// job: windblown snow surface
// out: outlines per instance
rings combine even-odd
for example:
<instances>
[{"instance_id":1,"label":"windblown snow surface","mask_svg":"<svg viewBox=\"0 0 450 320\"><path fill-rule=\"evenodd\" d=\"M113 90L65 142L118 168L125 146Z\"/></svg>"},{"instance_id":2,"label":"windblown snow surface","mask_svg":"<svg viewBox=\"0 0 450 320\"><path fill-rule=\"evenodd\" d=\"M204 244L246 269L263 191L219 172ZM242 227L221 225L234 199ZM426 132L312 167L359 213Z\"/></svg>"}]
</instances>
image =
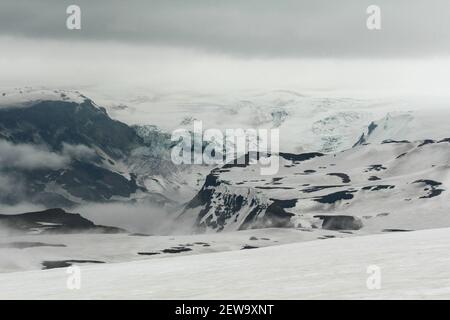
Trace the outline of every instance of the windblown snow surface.
<instances>
[{"instance_id":1,"label":"windblown snow surface","mask_svg":"<svg viewBox=\"0 0 450 320\"><path fill-rule=\"evenodd\" d=\"M254 249L180 256L120 263L85 265L81 267L81 289L69 290L66 285L68 275L65 268L50 270L0 274L0 299L187 299L326 299L330 298L345 299L437 299L450 297L450 228L418 231L293 243ZM374 265L380 268L381 284L380 289L368 289L366 282L369 276L367 268Z\"/></svg>"}]
</instances>

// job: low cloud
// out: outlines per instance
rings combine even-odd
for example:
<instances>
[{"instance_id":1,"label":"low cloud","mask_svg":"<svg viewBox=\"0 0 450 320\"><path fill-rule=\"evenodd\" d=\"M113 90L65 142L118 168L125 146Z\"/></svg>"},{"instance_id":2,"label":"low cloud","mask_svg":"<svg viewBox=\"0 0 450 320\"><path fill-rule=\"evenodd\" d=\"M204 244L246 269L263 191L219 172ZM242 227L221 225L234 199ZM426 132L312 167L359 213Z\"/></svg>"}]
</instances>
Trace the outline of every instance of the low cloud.
<instances>
[{"instance_id":1,"label":"low cloud","mask_svg":"<svg viewBox=\"0 0 450 320\"><path fill-rule=\"evenodd\" d=\"M0 141L0 169L23 169L27 170L40 169L60 169L68 166L73 159L80 160L86 160L95 156L95 151L83 145L72 145L64 144L61 154L48 151L44 146L36 146L24 144L13 144L7 141Z\"/></svg>"},{"instance_id":2,"label":"low cloud","mask_svg":"<svg viewBox=\"0 0 450 320\"><path fill-rule=\"evenodd\" d=\"M147 203L133 204L115 203L101 204L93 203L80 206L70 211L79 213L84 217L92 221L97 224L102 225L113 226L123 228L130 232L138 233L142 233L154 235L163 235L183 233L187 233L192 232L191 226L185 225L178 225L174 223L176 216L173 211Z\"/></svg>"},{"instance_id":3,"label":"low cloud","mask_svg":"<svg viewBox=\"0 0 450 320\"><path fill-rule=\"evenodd\" d=\"M95 151L92 149L84 145L72 145L64 143L63 146L62 154L69 159L84 160L88 160L93 159L96 155Z\"/></svg>"},{"instance_id":4,"label":"low cloud","mask_svg":"<svg viewBox=\"0 0 450 320\"><path fill-rule=\"evenodd\" d=\"M63 155L50 152L42 148L36 147L31 145L19 144L16 145L6 141L0 141L0 168L12 168L32 170L33 169L56 169L61 168L67 165L69 158Z\"/></svg>"}]
</instances>

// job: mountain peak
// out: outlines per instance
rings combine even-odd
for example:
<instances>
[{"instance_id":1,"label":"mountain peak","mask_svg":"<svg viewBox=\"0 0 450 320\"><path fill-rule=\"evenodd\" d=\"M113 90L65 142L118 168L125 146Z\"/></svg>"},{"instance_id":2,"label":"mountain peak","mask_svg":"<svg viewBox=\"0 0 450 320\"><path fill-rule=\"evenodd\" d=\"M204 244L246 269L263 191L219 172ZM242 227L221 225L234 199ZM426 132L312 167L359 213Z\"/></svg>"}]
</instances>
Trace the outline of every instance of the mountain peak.
<instances>
[{"instance_id":1,"label":"mountain peak","mask_svg":"<svg viewBox=\"0 0 450 320\"><path fill-rule=\"evenodd\" d=\"M0 108L27 107L34 105L36 103L43 101L58 101L73 102L79 104L91 99L89 99L78 91L64 90L36 89L29 87L17 88L6 90L0 90Z\"/></svg>"}]
</instances>

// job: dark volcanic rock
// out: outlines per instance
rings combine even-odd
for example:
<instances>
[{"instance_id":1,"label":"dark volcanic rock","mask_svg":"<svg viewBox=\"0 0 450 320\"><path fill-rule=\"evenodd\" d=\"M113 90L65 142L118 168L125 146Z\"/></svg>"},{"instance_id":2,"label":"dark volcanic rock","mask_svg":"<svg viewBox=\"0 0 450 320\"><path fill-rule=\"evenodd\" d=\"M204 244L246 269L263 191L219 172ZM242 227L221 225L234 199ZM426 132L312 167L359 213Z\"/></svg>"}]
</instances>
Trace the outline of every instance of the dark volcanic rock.
<instances>
[{"instance_id":1,"label":"dark volcanic rock","mask_svg":"<svg viewBox=\"0 0 450 320\"><path fill-rule=\"evenodd\" d=\"M387 168L380 164L373 164L375 165L370 165L365 171L365 172L378 171L386 170Z\"/></svg>"},{"instance_id":2,"label":"dark volcanic rock","mask_svg":"<svg viewBox=\"0 0 450 320\"><path fill-rule=\"evenodd\" d=\"M332 176L336 176L342 179L342 183L350 183L351 181L350 177L347 174L343 173L329 173L326 175Z\"/></svg>"},{"instance_id":3,"label":"dark volcanic rock","mask_svg":"<svg viewBox=\"0 0 450 320\"><path fill-rule=\"evenodd\" d=\"M258 213L264 209L257 207L248 215L243 223L238 230L243 230L251 228L285 228L294 227L291 221L291 217L295 215L286 211L281 207L279 203L274 202L266 208L263 216L258 218Z\"/></svg>"},{"instance_id":4,"label":"dark volcanic rock","mask_svg":"<svg viewBox=\"0 0 450 320\"><path fill-rule=\"evenodd\" d=\"M114 227L96 225L89 220L84 218L79 214L68 213L61 209L49 209L44 211L10 215L0 215L0 226L6 227L13 232L25 233L33 231L40 233L79 233L83 232L104 233L116 233L125 232L125 230Z\"/></svg>"},{"instance_id":5,"label":"dark volcanic rock","mask_svg":"<svg viewBox=\"0 0 450 320\"><path fill-rule=\"evenodd\" d=\"M323 229L332 230L357 230L362 229L363 225L362 221L358 218L353 216L339 215L318 215L314 217L323 219L322 227Z\"/></svg>"},{"instance_id":6,"label":"dark volcanic rock","mask_svg":"<svg viewBox=\"0 0 450 320\"><path fill-rule=\"evenodd\" d=\"M138 255L146 255L150 256L153 255L157 255L161 253L159 252L138 252Z\"/></svg>"},{"instance_id":7,"label":"dark volcanic rock","mask_svg":"<svg viewBox=\"0 0 450 320\"><path fill-rule=\"evenodd\" d=\"M425 185L424 191L428 191L427 195L419 197L422 199L432 198L438 196L443 192L446 190L438 188L443 184L439 182L432 180L426 179L422 179L424 180L419 180L412 182L416 184L421 184Z\"/></svg>"},{"instance_id":8,"label":"dark volcanic rock","mask_svg":"<svg viewBox=\"0 0 450 320\"><path fill-rule=\"evenodd\" d=\"M383 229L382 232L409 232L414 230L400 229Z\"/></svg>"},{"instance_id":9,"label":"dark volcanic rock","mask_svg":"<svg viewBox=\"0 0 450 320\"><path fill-rule=\"evenodd\" d=\"M406 140L397 140L387 139L389 140L383 140L382 143L383 144L400 143L410 143L410 141Z\"/></svg>"},{"instance_id":10,"label":"dark volcanic rock","mask_svg":"<svg viewBox=\"0 0 450 320\"><path fill-rule=\"evenodd\" d=\"M163 249L162 252L165 253L171 253L171 254L175 253L179 253L183 252L192 251L192 249L191 248L181 247L174 247L167 249Z\"/></svg>"},{"instance_id":11,"label":"dark volcanic rock","mask_svg":"<svg viewBox=\"0 0 450 320\"><path fill-rule=\"evenodd\" d=\"M374 185L372 186L366 186L361 189L363 190L374 191L385 190L394 189L395 187L395 185Z\"/></svg>"},{"instance_id":12,"label":"dark volcanic rock","mask_svg":"<svg viewBox=\"0 0 450 320\"><path fill-rule=\"evenodd\" d=\"M59 261L44 261L42 262L43 268L44 270L48 269L61 268L68 267L74 264L82 264L86 263L95 264L101 264L106 262L94 260L61 260Z\"/></svg>"},{"instance_id":13,"label":"dark volcanic rock","mask_svg":"<svg viewBox=\"0 0 450 320\"><path fill-rule=\"evenodd\" d=\"M357 192L355 191L345 190L347 191L341 191L333 193L323 196L315 198L314 200L318 202L326 204L330 204L343 200L349 200L353 198L355 196L351 193Z\"/></svg>"},{"instance_id":14,"label":"dark volcanic rock","mask_svg":"<svg viewBox=\"0 0 450 320\"><path fill-rule=\"evenodd\" d=\"M254 249L259 248L257 247L248 245L244 245L241 249L241 250Z\"/></svg>"},{"instance_id":15,"label":"dark volcanic rock","mask_svg":"<svg viewBox=\"0 0 450 320\"><path fill-rule=\"evenodd\" d=\"M302 189L301 191L305 193L312 193L320 191L325 189L334 188L338 188L347 185L325 185L321 186L311 186L307 188Z\"/></svg>"},{"instance_id":16,"label":"dark volcanic rock","mask_svg":"<svg viewBox=\"0 0 450 320\"><path fill-rule=\"evenodd\" d=\"M0 243L0 248L12 248L21 249L39 247L66 247L66 245L62 244L53 244L38 242L11 242L9 243Z\"/></svg>"}]
</instances>

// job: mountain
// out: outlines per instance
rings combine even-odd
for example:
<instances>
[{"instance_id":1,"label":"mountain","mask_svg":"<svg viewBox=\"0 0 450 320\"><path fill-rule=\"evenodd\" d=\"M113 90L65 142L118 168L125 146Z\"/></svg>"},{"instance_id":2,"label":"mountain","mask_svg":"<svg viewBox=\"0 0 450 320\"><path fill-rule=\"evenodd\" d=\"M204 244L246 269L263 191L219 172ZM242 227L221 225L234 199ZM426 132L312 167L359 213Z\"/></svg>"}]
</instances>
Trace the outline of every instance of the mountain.
<instances>
[{"instance_id":1,"label":"mountain","mask_svg":"<svg viewBox=\"0 0 450 320\"><path fill-rule=\"evenodd\" d=\"M59 206L68 208L84 202L131 201L148 201L161 205L174 203L165 196L165 185L170 185L170 177L179 171L172 163L168 154L170 138L157 132L149 132L145 138L140 128L132 127L110 118L104 108L100 107L88 98L76 92L56 91L30 91L17 92L13 94L3 93L0 97L0 199L2 203L14 204L24 200L49 207ZM162 189L152 192L148 187L155 175L161 181ZM147 137L153 133L153 140Z\"/></svg>"},{"instance_id":2,"label":"mountain","mask_svg":"<svg viewBox=\"0 0 450 320\"><path fill-rule=\"evenodd\" d=\"M154 123L167 132L182 128L192 130L194 120L202 121L204 129L212 128L221 130L241 128L246 129L252 129L262 128L267 129L276 128L280 130L280 149L286 152L297 153L313 151L324 152L331 152L338 151L351 147L370 121L378 119L396 107L389 102L367 99L358 99L347 97L335 97L323 92L319 93L304 93L291 90L273 90L261 91L252 91L217 93L208 94L191 92L158 93L152 94L142 91L122 93L112 99L109 93L106 98L97 92L90 93L116 118L128 123L138 123L143 124Z\"/></svg>"},{"instance_id":3,"label":"mountain","mask_svg":"<svg viewBox=\"0 0 450 320\"><path fill-rule=\"evenodd\" d=\"M389 112L382 118L371 122L360 136L355 145L367 143L380 143L391 140L402 141L413 141L430 139L441 140L448 137L447 125L443 125L442 119L450 115L448 108L434 108L430 107L417 110Z\"/></svg>"},{"instance_id":4,"label":"mountain","mask_svg":"<svg viewBox=\"0 0 450 320\"><path fill-rule=\"evenodd\" d=\"M202 232L226 231L265 227L294 227L313 232L319 228L364 233L402 231L450 226L449 205L450 139L437 140L427 140L415 142L401 141L389 141L379 144L363 144L338 153L325 154L317 153L270 155L279 159L280 169L276 175L268 176L260 174L261 163L251 164L247 161L244 165L228 164L211 172L201 190L186 206L179 219L194 220L197 231Z\"/></svg>"}]
</instances>

